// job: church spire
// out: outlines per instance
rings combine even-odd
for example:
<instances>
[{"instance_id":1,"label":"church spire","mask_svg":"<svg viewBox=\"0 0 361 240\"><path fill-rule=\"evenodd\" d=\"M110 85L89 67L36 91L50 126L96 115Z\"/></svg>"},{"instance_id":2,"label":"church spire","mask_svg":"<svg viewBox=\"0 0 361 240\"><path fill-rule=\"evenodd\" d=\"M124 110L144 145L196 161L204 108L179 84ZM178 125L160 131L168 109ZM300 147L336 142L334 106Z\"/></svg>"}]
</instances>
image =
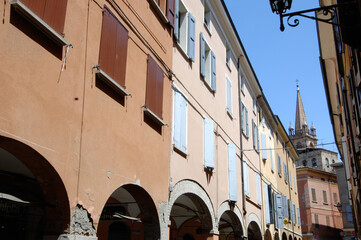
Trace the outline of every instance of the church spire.
<instances>
[{"instance_id":1,"label":"church spire","mask_svg":"<svg viewBox=\"0 0 361 240\"><path fill-rule=\"evenodd\" d=\"M306 116L303 105L300 93L298 82L298 79L297 82L297 95L296 112L295 129L296 132L300 130L303 130L306 126L308 129L308 125Z\"/></svg>"}]
</instances>

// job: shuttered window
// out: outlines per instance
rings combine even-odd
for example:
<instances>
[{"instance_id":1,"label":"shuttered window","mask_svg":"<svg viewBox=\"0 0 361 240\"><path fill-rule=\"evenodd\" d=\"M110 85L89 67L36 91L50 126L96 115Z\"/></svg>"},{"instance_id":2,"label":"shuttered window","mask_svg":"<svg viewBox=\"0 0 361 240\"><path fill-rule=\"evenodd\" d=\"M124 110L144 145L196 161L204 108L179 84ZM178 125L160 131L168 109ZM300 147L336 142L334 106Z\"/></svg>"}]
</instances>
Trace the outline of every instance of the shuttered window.
<instances>
[{"instance_id":1,"label":"shuttered window","mask_svg":"<svg viewBox=\"0 0 361 240\"><path fill-rule=\"evenodd\" d=\"M265 209L264 209L266 217L266 224L271 224L270 206L269 195L269 189L267 184L265 182L264 184L264 201L265 201L264 203Z\"/></svg>"},{"instance_id":2,"label":"shuttered window","mask_svg":"<svg viewBox=\"0 0 361 240\"><path fill-rule=\"evenodd\" d=\"M173 143L175 147L185 153L187 152L187 101L183 95L177 90L175 90L174 93L174 110L173 131Z\"/></svg>"},{"instance_id":3,"label":"shuttered window","mask_svg":"<svg viewBox=\"0 0 361 240\"><path fill-rule=\"evenodd\" d=\"M248 139L249 135L249 124L248 115L248 111L244 104L242 102L241 105L241 125L242 131ZM253 141L255 147L255 138ZM254 128L254 123L252 125ZM254 130L253 132L253 137L254 135Z\"/></svg>"},{"instance_id":4,"label":"shuttered window","mask_svg":"<svg viewBox=\"0 0 361 240\"><path fill-rule=\"evenodd\" d=\"M261 135L262 147L262 158L263 160L267 160L267 147L266 140L266 136L263 132Z\"/></svg>"},{"instance_id":5,"label":"shuttered window","mask_svg":"<svg viewBox=\"0 0 361 240\"><path fill-rule=\"evenodd\" d=\"M226 105L227 111L231 116L232 114L232 87L231 82L227 76L226 79L226 97L227 97L226 101L227 107Z\"/></svg>"},{"instance_id":6,"label":"shuttered window","mask_svg":"<svg viewBox=\"0 0 361 240\"><path fill-rule=\"evenodd\" d=\"M106 81L112 87L116 90L121 89L124 93L125 87L126 69L127 59L128 37L128 31L124 27L111 12L108 8L105 7L103 13L103 19L101 37L99 57L99 67L102 79Z\"/></svg>"},{"instance_id":7,"label":"shuttered window","mask_svg":"<svg viewBox=\"0 0 361 240\"><path fill-rule=\"evenodd\" d=\"M280 194L275 194L275 198L276 212L276 217L277 215L276 222L276 227L282 229L280 228L284 228L283 213L283 196Z\"/></svg>"},{"instance_id":8,"label":"shuttered window","mask_svg":"<svg viewBox=\"0 0 361 240\"><path fill-rule=\"evenodd\" d=\"M323 192L323 203L327 204L328 203L327 198L327 193L324 189Z\"/></svg>"},{"instance_id":9,"label":"shuttered window","mask_svg":"<svg viewBox=\"0 0 361 240\"><path fill-rule=\"evenodd\" d=\"M236 202L237 200L237 180L236 161L236 148L234 144L229 143L228 146L228 164L229 184L229 200L233 202Z\"/></svg>"},{"instance_id":10,"label":"shuttered window","mask_svg":"<svg viewBox=\"0 0 361 240\"><path fill-rule=\"evenodd\" d=\"M257 172L256 176L256 180L257 196L257 202L260 206L262 203L261 188L261 183L260 176Z\"/></svg>"},{"instance_id":11,"label":"shuttered window","mask_svg":"<svg viewBox=\"0 0 361 240\"><path fill-rule=\"evenodd\" d=\"M17 1L22 3L35 14L41 19L45 22L58 33L63 36L65 18L67 6L67 0L20 0L22 1Z\"/></svg>"},{"instance_id":12,"label":"shuttered window","mask_svg":"<svg viewBox=\"0 0 361 240\"><path fill-rule=\"evenodd\" d=\"M213 91L216 92L216 57L214 53L211 49L207 42L205 40L203 33L200 33L200 73L204 80Z\"/></svg>"},{"instance_id":13,"label":"shuttered window","mask_svg":"<svg viewBox=\"0 0 361 240\"><path fill-rule=\"evenodd\" d=\"M146 88L146 98L145 103L147 108L159 118L162 119L163 96L163 88L164 74L162 69L161 68L153 58L149 55L148 56L147 81Z\"/></svg>"},{"instance_id":14,"label":"shuttered window","mask_svg":"<svg viewBox=\"0 0 361 240\"><path fill-rule=\"evenodd\" d=\"M243 161L243 165L244 179L244 191L247 196L249 196L249 179L248 170L248 166L246 162L247 161Z\"/></svg>"},{"instance_id":15,"label":"shuttered window","mask_svg":"<svg viewBox=\"0 0 361 240\"><path fill-rule=\"evenodd\" d=\"M338 201L337 193L333 193L334 203L335 204L336 204L340 201Z\"/></svg>"},{"instance_id":16,"label":"shuttered window","mask_svg":"<svg viewBox=\"0 0 361 240\"><path fill-rule=\"evenodd\" d=\"M316 196L316 192L314 188L311 188L312 200L314 202L318 201L317 200Z\"/></svg>"},{"instance_id":17,"label":"shuttered window","mask_svg":"<svg viewBox=\"0 0 361 240\"><path fill-rule=\"evenodd\" d=\"M301 209L297 208L298 221L298 225L301 226L301 221L300 210Z\"/></svg>"},{"instance_id":18,"label":"shuttered window","mask_svg":"<svg viewBox=\"0 0 361 240\"><path fill-rule=\"evenodd\" d=\"M273 156L274 152L272 148L270 151L270 158L271 170L273 173L274 170L274 168L273 163L274 165L273 160Z\"/></svg>"},{"instance_id":19,"label":"shuttered window","mask_svg":"<svg viewBox=\"0 0 361 240\"><path fill-rule=\"evenodd\" d=\"M278 169L278 173L281 177L282 175L282 168L281 159L279 155L277 154Z\"/></svg>"},{"instance_id":20,"label":"shuttered window","mask_svg":"<svg viewBox=\"0 0 361 240\"><path fill-rule=\"evenodd\" d=\"M175 0L167 0L167 14L166 14L168 19L171 26L174 27L175 13Z\"/></svg>"},{"instance_id":21,"label":"shuttered window","mask_svg":"<svg viewBox=\"0 0 361 240\"><path fill-rule=\"evenodd\" d=\"M174 23L174 29L173 33L174 37L180 46L183 50L194 63L195 59L195 23L196 21L192 14L188 11L184 4L181 0L175 0L174 12L175 16Z\"/></svg>"},{"instance_id":22,"label":"shuttered window","mask_svg":"<svg viewBox=\"0 0 361 240\"><path fill-rule=\"evenodd\" d=\"M213 131L214 124L212 120L207 118L205 118L204 121L204 164L206 168L210 168L213 169L214 167L214 129Z\"/></svg>"}]
</instances>

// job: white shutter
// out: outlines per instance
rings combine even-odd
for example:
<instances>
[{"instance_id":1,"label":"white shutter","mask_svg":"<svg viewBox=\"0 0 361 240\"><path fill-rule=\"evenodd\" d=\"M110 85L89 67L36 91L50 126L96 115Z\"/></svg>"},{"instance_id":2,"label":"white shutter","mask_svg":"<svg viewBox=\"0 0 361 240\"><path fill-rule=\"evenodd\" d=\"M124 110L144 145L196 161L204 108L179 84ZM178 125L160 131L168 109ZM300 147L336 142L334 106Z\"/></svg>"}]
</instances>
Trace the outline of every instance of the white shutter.
<instances>
[{"instance_id":1,"label":"white shutter","mask_svg":"<svg viewBox=\"0 0 361 240\"><path fill-rule=\"evenodd\" d=\"M264 203L265 209L264 209L266 216L266 224L271 224L270 212L269 197L268 186L265 182L264 185L264 197L265 195L264 199L265 205Z\"/></svg>"},{"instance_id":2,"label":"white shutter","mask_svg":"<svg viewBox=\"0 0 361 240\"><path fill-rule=\"evenodd\" d=\"M236 161L236 148L234 144L229 143L228 146L228 162L229 182L229 200L235 202L237 201L237 180Z\"/></svg>"},{"instance_id":3,"label":"white shutter","mask_svg":"<svg viewBox=\"0 0 361 240\"><path fill-rule=\"evenodd\" d=\"M261 195L261 185L260 176L257 172L256 176L257 194L257 203L261 205L262 204Z\"/></svg>"},{"instance_id":4,"label":"white shutter","mask_svg":"<svg viewBox=\"0 0 361 240\"><path fill-rule=\"evenodd\" d=\"M204 121L204 166L207 168L214 168L214 137L213 122L211 119L205 118Z\"/></svg>"},{"instance_id":5,"label":"white shutter","mask_svg":"<svg viewBox=\"0 0 361 240\"><path fill-rule=\"evenodd\" d=\"M247 161L243 161L243 165L244 179L244 191L247 196L249 196L249 184L248 181L249 183L248 179L249 181L248 170L248 166L246 162Z\"/></svg>"}]
</instances>

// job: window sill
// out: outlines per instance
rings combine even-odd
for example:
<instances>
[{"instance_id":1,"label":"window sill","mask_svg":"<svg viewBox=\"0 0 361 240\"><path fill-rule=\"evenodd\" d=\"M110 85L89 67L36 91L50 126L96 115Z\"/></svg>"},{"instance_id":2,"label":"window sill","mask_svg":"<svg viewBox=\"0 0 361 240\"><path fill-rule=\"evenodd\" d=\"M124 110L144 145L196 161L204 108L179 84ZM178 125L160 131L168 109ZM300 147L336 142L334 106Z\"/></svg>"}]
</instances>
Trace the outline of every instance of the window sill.
<instances>
[{"instance_id":1,"label":"window sill","mask_svg":"<svg viewBox=\"0 0 361 240\"><path fill-rule=\"evenodd\" d=\"M229 70L229 72L232 72L231 68L230 63L231 60L229 58L229 61L226 61L226 64Z\"/></svg>"},{"instance_id":2,"label":"window sill","mask_svg":"<svg viewBox=\"0 0 361 240\"><path fill-rule=\"evenodd\" d=\"M206 78L201 75L201 77L203 81L208 89L212 94L215 94L215 91L214 90L210 85L205 79Z\"/></svg>"},{"instance_id":3,"label":"window sill","mask_svg":"<svg viewBox=\"0 0 361 240\"><path fill-rule=\"evenodd\" d=\"M100 69L99 68L96 72L96 77L97 77L103 81L107 84L118 93L124 96L129 96L130 94L121 86L113 79L109 76L103 71Z\"/></svg>"},{"instance_id":4,"label":"window sill","mask_svg":"<svg viewBox=\"0 0 361 240\"><path fill-rule=\"evenodd\" d=\"M212 37L212 35L211 31L210 26L208 26L204 21L204 26L210 37L211 35Z\"/></svg>"},{"instance_id":5,"label":"window sill","mask_svg":"<svg viewBox=\"0 0 361 240\"><path fill-rule=\"evenodd\" d=\"M49 37L58 45L60 46L69 45L69 43L58 33L44 21L40 18L19 0L11 0L11 5L14 9L16 11L31 22L33 25L42 31Z\"/></svg>"},{"instance_id":6,"label":"window sill","mask_svg":"<svg viewBox=\"0 0 361 240\"><path fill-rule=\"evenodd\" d=\"M176 44L178 48L181 53L188 61L192 61L186 52L182 47L176 39L175 42L176 40Z\"/></svg>"},{"instance_id":7,"label":"window sill","mask_svg":"<svg viewBox=\"0 0 361 240\"><path fill-rule=\"evenodd\" d=\"M328 203L324 202L323 201L323 205L330 205Z\"/></svg>"},{"instance_id":8,"label":"window sill","mask_svg":"<svg viewBox=\"0 0 361 240\"><path fill-rule=\"evenodd\" d=\"M154 8L158 15L161 19L164 22L162 23L168 24L169 22L168 18L165 15L158 4L154 1L156 0L149 0L151 4Z\"/></svg>"},{"instance_id":9,"label":"window sill","mask_svg":"<svg viewBox=\"0 0 361 240\"><path fill-rule=\"evenodd\" d=\"M154 113L148 108L145 105L144 107L144 114L145 114L151 118L153 120L154 120L158 125L163 126L167 124Z\"/></svg>"},{"instance_id":10,"label":"window sill","mask_svg":"<svg viewBox=\"0 0 361 240\"><path fill-rule=\"evenodd\" d=\"M174 144L173 143L173 148L175 152L176 152L185 158L187 158L188 155L187 155L186 151L181 150L181 149Z\"/></svg>"},{"instance_id":11,"label":"window sill","mask_svg":"<svg viewBox=\"0 0 361 240\"><path fill-rule=\"evenodd\" d=\"M312 200L312 203L317 203L317 201Z\"/></svg>"},{"instance_id":12,"label":"window sill","mask_svg":"<svg viewBox=\"0 0 361 240\"><path fill-rule=\"evenodd\" d=\"M226 111L227 109L227 113L228 115L231 119L232 120L233 120L233 116L229 109L227 107Z\"/></svg>"}]
</instances>

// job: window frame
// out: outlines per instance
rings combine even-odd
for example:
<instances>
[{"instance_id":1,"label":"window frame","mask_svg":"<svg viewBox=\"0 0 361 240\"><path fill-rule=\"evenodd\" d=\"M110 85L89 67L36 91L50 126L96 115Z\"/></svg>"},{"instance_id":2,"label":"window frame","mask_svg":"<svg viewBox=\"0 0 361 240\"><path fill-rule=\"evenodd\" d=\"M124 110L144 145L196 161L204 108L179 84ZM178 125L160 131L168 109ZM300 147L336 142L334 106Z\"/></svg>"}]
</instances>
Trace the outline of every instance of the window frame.
<instances>
[{"instance_id":1,"label":"window frame","mask_svg":"<svg viewBox=\"0 0 361 240\"><path fill-rule=\"evenodd\" d=\"M203 80L206 84L209 89L213 92L216 92L216 57L215 55L202 32L200 34L200 74Z\"/></svg>"}]
</instances>

